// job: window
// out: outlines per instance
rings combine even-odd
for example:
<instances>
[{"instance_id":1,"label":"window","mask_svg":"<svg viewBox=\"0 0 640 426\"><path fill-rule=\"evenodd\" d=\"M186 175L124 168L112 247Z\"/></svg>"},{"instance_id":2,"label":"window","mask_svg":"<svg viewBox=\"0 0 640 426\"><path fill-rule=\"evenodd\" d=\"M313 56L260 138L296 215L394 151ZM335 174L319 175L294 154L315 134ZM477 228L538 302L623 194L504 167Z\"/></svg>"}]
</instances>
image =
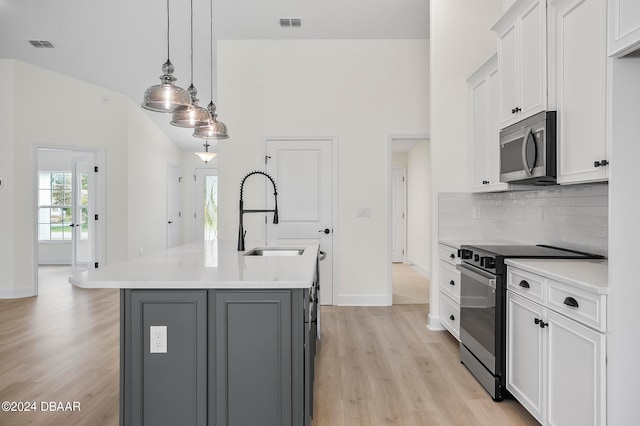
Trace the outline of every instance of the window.
<instances>
[{"instance_id":1,"label":"window","mask_svg":"<svg viewBox=\"0 0 640 426\"><path fill-rule=\"evenodd\" d=\"M204 195L204 240L215 240L217 237L218 214L217 197L217 176L213 175L205 176Z\"/></svg>"},{"instance_id":2,"label":"window","mask_svg":"<svg viewBox=\"0 0 640 426\"><path fill-rule=\"evenodd\" d=\"M39 189L38 198L39 211L38 216L38 237L40 241L58 241L71 240L73 228L70 226L73 222L72 213L72 172L40 172L38 188Z\"/></svg>"}]
</instances>

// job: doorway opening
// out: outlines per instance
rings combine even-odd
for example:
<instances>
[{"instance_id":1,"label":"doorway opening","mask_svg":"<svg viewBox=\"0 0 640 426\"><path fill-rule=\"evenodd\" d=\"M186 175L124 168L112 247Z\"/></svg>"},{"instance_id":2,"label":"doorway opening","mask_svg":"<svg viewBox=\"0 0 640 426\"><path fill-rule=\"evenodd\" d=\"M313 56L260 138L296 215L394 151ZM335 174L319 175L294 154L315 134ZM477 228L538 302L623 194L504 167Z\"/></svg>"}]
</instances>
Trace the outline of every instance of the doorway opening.
<instances>
[{"instance_id":1,"label":"doorway opening","mask_svg":"<svg viewBox=\"0 0 640 426\"><path fill-rule=\"evenodd\" d=\"M389 264L391 262L388 294L389 304L428 304L430 289L430 247L431 201L430 142L427 136L398 136L390 138L390 165L389 169L390 183L389 195L390 231Z\"/></svg>"},{"instance_id":2,"label":"doorway opening","mask_svg":"<svg viewBox=\"0 0 640 426\"><path fill-rule=\"evenodd\" d=\"M36 269L43 265L68 265L73 270L86 270L99 267L101 250L101 229L98 210L101 194L99 156L97 152L55 148L37 148L35 188L36 211L35 222ZM38 280L36 275L34 294L38 295Z\"/></svg>"}]
</instances>

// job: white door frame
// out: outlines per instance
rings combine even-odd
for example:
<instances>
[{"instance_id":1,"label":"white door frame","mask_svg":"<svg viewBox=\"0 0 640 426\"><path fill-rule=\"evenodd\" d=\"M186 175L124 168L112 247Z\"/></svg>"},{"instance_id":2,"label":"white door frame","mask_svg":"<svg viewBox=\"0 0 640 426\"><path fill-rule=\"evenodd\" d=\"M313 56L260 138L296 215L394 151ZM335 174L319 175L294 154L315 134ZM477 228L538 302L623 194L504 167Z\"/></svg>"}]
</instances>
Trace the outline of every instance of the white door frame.
<instances>
[{"instance_id":1,"label":"white door frame","mask_svg":"<svg viewBox=\"0 0 640 426\"><path fill-rule=\"evenodd\" d=\"M393 233L392 230L392 212L391 199L392 177L392 171L393 167L392 160L392 145L394 141L411 140L430 140L430 134L398 134L396 135L389 135L387 143L387 173L388 175L386 193L386 199L389 200L388 205L388 218L387 239L388 243L386 248L387 252L387 293L386 297L387 301L387 305L391 306L393 303L393 272L392 265L393 261L392 244Z\"/></svg>"},{"instance_id":2,"label":"white door frame","mask_svg":"<svg viewBox=\"0 0 640 426\"><path fill-rule=\"evenodd\" d=\"M303 141L326 140L330 140L332 149L332 205L333 235L331 249L333 254L332 259L332 306L339 298L339 294L336 290L340 288L337 274L338 266L338 251L336 241L336 237L339 233L338 206L338 182L337 178L338 164L337 142L338 136L314 137L305 136L299 137L294 137L290 136L284 137L275 137L264 137L263 152L263 156L267 161L267 142L271 140L288 141ZM264 230L266 240L266 226Z\"/></svg>"},{"instance_id":3,"label":"white door frame","mask_svg":"<svg viewBox=\"0 0 640 426\"><path fill-rule=\"evenodd\" d=\"M38 175L39 171L38 156L39 149L50 149L76 152L78 153L93 154L95 162L95 166L99 168L95 178L95 196L94 213L100 216L96 224L95 222L93 247L94 253L94 261L102 265L106 262L106 243L104 237L104 227L105 219L104 214L106 205L105 192L105 157L104 150L100 149L93 149L89 147L83 147L64 145L48 145L44 144L34 146L33 157L33 174L34 178L32 222L33 226L33 244L32 249L34 262L33 273L33 296L37 296L39 289L38 267L39 267L38 245L39 241L38 236L38 216L39 212L38 205Z\"/></svg>"}]
</instances>

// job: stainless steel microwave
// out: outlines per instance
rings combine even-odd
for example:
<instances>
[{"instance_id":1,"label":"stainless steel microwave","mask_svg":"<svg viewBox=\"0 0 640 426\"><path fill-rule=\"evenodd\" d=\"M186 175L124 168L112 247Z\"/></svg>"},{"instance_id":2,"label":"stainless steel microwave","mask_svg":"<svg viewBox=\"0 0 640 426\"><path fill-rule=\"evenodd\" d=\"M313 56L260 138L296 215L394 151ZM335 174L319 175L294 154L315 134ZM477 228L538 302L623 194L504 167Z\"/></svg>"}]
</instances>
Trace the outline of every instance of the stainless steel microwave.
<instances>
[{"instance_id":1,"label":"stainless steel microwave","mask_svg":"<svg viewBox=\"0 0 640 426\"><path fill-rule=\"evenodd\" d=\"M500 182L542 185L556 184L556 111L544 111L510 126L500 132Z\"/></svg>"}]
</instances>

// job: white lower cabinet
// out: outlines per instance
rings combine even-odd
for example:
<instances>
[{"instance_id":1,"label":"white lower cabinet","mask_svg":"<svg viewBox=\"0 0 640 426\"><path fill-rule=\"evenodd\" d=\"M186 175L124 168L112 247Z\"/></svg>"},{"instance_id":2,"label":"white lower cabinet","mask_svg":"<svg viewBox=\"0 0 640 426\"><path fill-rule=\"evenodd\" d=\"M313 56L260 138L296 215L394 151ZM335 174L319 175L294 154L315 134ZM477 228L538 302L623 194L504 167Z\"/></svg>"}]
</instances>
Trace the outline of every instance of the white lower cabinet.
<instances>
[{"instance_id":1,"label":"white lower cabinet","mask_svg":"<svg viewBox=\"0 0 640 426\"><path fill-rule=\"evenodd\" d=\"M605 336L550 310L547 313L547 347L548 359L547 372L548 380L547 393L546 424L553 425L604 425L606 421L604 408L605 394Z\"/></svg>"},{"instance_id":2,"label":"white lower cabinet","mask_svg":"<svg viewBox=\"0 0 640 426\"><path fill-rule=\"evenodd\" d=\"M439 287L440 291L439 308L439 316L441 324L458 340L460 340L460 272L456 269L456 265L460 263L460 259L458 255L459 247L454 247L441 243L439 246Z\"/></svg>"},{"instance_id":3,"label":"white lower cabinet","mask_svg":"<svg viewBox=\"0 0 640 426\"><path fill-rule=\"evenodd\" d=\"M604 332L597 331L553 310L546 302L540 303L527 299L516 290L508 289L507 297L507 388L518 401L543 425L566 426L606 425L605 401L606 395L605 389L606 383L605 374L606 338Z\"/></svg>"},{"instance_id":4,"label":"white lower cabinet","mask_svg":"<svg viewBox=\"0 0 640 426\"><path fill-rule=\"evenodd\" d=\"M516 294L511 291L507 291L507 314L508 318L507 331L507 388L518 401L542 424L543 406L543 379L545 348L544 330L535 324L535 320L543 317L543 307Z\"/></svg>"}]
</instances>

